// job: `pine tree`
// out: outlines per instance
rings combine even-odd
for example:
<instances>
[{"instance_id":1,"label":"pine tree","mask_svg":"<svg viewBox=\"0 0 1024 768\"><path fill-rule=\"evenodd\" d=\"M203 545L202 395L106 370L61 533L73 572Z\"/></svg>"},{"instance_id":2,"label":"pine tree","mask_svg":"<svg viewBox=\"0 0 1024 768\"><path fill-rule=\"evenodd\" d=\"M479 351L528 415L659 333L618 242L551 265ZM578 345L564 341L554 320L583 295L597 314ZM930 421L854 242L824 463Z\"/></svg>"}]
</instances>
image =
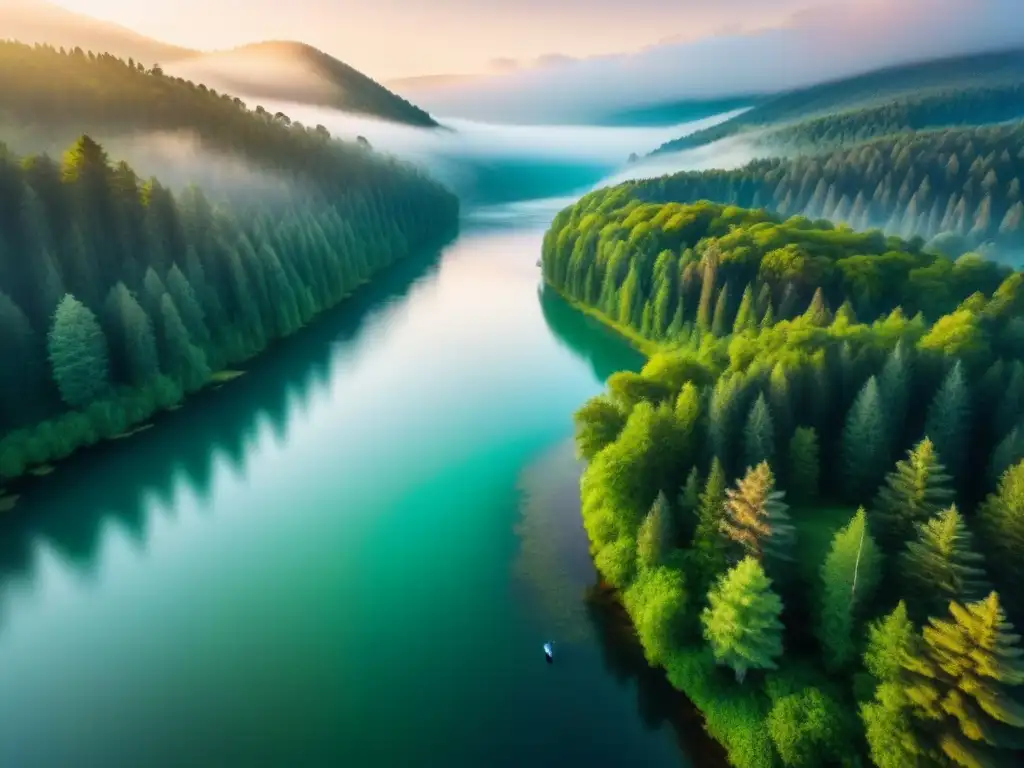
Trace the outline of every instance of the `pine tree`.
<instances>
[{"instance_id":1,"label":"pine tree","mask_svg":"<svg viewBox=\"0 0 1024 768\"><path fill-rule=\"evenodd\" d=\"M884 411L886 422L889 426L888 432L891 438L886 459L892 459L904 434L906 422L906 414L909 398L912 369L908 353L901 339L896 345L884 364L878 380L880 398Z\"/></svg>"},{"instance_id":2,"label":"pine tree","mask_svg":"<svg viewBox=\"0 0 1024 768\"><path fill-rule=\"evenodd\" d=\"M782 602L772 589L771 582L756 559L748 556L722 577L708 595L709 605L701 614L705 638L710 645L717 663L734 669L737 681L742 682L750 669L776 669L776 660L782 653L782 638L783 626L780 620Z\"/></svg>"},{"instance_id":3,"label":"pine tree","mask_svg":"<svg viewBox=\"0 0 1024 768\"><path fill-rule=\"evenodd\" d=\"M790 435L793 427L793 407L789 377L785 365L780 361L773 367L769 378L768 393L768 402L772 419L775 429L776 445L783 446Z\"/></svg>"},{"instance_id":4,"label":"pine tree","mask_svg":"<svg viewBox=\"0 0 1024 768\"><path fill-rule=\"evenodd\" d=\"M718 338L727 335L729 328L729 285L727 282L722 288L718 296L715 306L711 329L711 333Z\"/></svg>"},{"instance_id":5,"label":"pine tree","mask_svg":"<svg viewBox=\"0 0 1024 768\"><path fill-rule=\"evenodd\" d=\"M876 378L871 376L858 394L848 414L842 438L842 451L844 475L847 495L852 500L863 499L874 491L882 477L888 452L889 438L881 406L879 390Z\"/></svg>"},{"instance_id":6,"label":"pine tree","mask_svg":"<svg viewBox=\"0 0 1024 768\"><path fill-rule=\"evenodd\" d=\"M696 571L699 577L698 584L701 594L705 594L708 588L727 567L727 541L722 531L722 524L725 514L726 488L726 478L720 461L714 457L697 509L697 522L694 534L692 551Z\"/></svg>"},{"instance_id":7,"label":"pine tree","mask_svg":"<svg viewBox=\"0 0 1024 768\"><path fill-rule=\"evenodd\" d=\"M820 285L816 290L808 307L803 316L812 324L818 327L826 327L832 323L832 315L823 294Z\"/></svg>"},{"instance_id":8,"label":"pine tree","mask_svg":"<svg viewBox=\"0 0 1024 768\"><path fill-rule=\"evenodd\" d=\"M970 395L961 361L958 360L947 375L929 408L925 426L925 435L931 439L939 456L956 482L962 479L966 454L965 448L969 437L970 419Z\"/></svg>"},{"instance_id":9,"label":"pine tree","mask_svg":"<svg viewBox=\"0 0 1024 768\"><path fill-rule=\"evenodd\" d=\"M906 604L902 599L891 613L871 623L868 627L867 642L864 654L864 667L879 683L888 683L900 681L903 658L914 650L915 628L908 616Z\"/></svg>"},{"instance_id":10,"label":"pine tree","mask_svg":"<svg viewBox=\"0 0 1024 768\"><path fill-rule=\"evenodd\" d=\"M156 341L150 318L134 297L122 283L118 283L110 292L106 304L106 314L111 318L111 323L117 330L110 340L112 344L121 347L117 350L124 361L128 378L134 386L143 387L153 382L160 373L159 362Z\"/></svg>"},{"instance_id":11,"label":"pine tree","mask_svg":"<svg viewBox=\"0 0 1024 768\"><path fill-rule=\"evenodd\" d=\"M1024 461L1019 461L1006 470L1000 479L997 489L986 498L979 511L979 518L989 560L1004 586L1004 592L1012 597L1017 596L1020 585L1024 584L1024 508ZM1015 607L1023 603L1018 597L1012 601Z\"/></svg>"},{"instance_id":12,"label":"pine tree","mask_svg":"<svg viewBox=\"0 0 1024 768\"><path fill-rule=\"evenodd\" d=\"M712 318L714 307L714 302L719 255L717 249L709 249L703 256L703 272L701 282L701 290L696 319L697 328L703 333L711 331L712 325Z\"/></svg>"},{"instance_id":13,"label":"pine tree","mask_svg":"<svg viewBox=\"0 0 1024 768\"><path fill-rule=\"evenodd\" d=\"M94 314L73 296L68 293L58 305L48 336L48 353L53 377L63 401L73 408L84 408L110 391L110 378L109 359L106 338Z\"/></svg>"},{"instance_id":14,"label":"pine tree","mask_svg":"<svg viewBox=\"0 0 1024 768\"><path fill-rule=\"evenodd\" d=\"M678 498L676 507L679 513L676 518L676 528L688 543L692 540L696 526L702 488L700 473L695 464L690 471Z\"/></svg>"},{"instance_id":15,"label":"pine tree","mask_svg":"<svg viewBox=\"0 0 1024 768\"><path fill-rule=\"evenodd\" d=\"M168 351L168 367L178 378L187 391L196 389L208 381L211 373L204 353L194 345L170 295L165 293L161 301L162 328L165 347Z\"/></svg>"},{"instance_id":16,"label":"pine tree","mask_svg":"<svg viewBox=\"0 0 1024 768\"><path fill-rule=\"evenodd\" d=\"M887 475L875 503L883 540L891 549L899 546L913 535L915 526L930 519L953 501L954 495L950 482L951 478L946 474L930 440L926 438L906 454L907 458L898 462L894 471Z\"/></svg>"},{"instance_id":17,"label":"pine tree","mask_svg":"<svg viewBox=\"0 0 1024 768\"><path fill-rule=\"evenodd\" d=\"M667 557L673 547L674 533L672 529L672 512L664 492L660 492L640 528L637 537L637 551L638 563L647 568L653 568L664 564Z\"/></svg>"},{"instance_id":18,"label":"pine tree","mask_svg":"<svg viewBox=\"0 0 1024 768\"><path fill-rule=\"evenodd\" d=\"M952 505L929 520L918 524L916 538L907 544L906 552L901 556L900 571L906 581L908 594L915 596L910 605L922 616L939 615L950 600L968 601L978 599L989 589L981 565L984 559L974 550L972 537L956 507Z\"/></svg>"},{"instance_id":19,"label":"pine tree","mask_svg":"<svg viewBox=\"0 0 1024 768\"><path fill-rule=\"evenodd\" d=\"M1004 615L998 596L993 592L985 599L966 605L955 602L949 604L949 619L931 618L923 631L923 643L920 651L906 658L904 666L909 678L905 691L927 741L932 759L944 763L965 766L988 766L1012 759L1012 749L1019 741L1019 729L1024 728L1024 710L1015 700L1024 681L1024 664L1018 636Z\"/></svg>"},{"instance_id":20,"label":"pine tree","mask_svg":"<svg viewBox=\"0 0 1024 768\"><path fill-rule=\"evenodd\" d=\"M750 556L772 569L778 562L792 560L791 552L794 541L794 527L790 524L787 506L783 500L784 493L775 489L773 473L766 461L749 470L736 487L726 490L725 514L721 524L721 531L740 547L743 556Z\"/></svg>"},{"instance_id":21,"label":"pine tree","mask_svg":"<svg viewBox=\"0 0 1024 768\"><path fill-rule=\"evenodd\" d=\"M869 532L864 509L860 508L848 525L837 532L833 538L831 548L821 569L822 589L821 613L818 634L823 646L826 664L833 669L843 669L854 657L856 648L854 640L859 606L869 603L881 577L881 555Z\"/></svg>"},{"instance_id":22,"label":"pine tree","mask_svg":"<svg viewBox=\"0 0 1024 768\"><path fill-rule=\"evenodd\" d=\"M748 284L743 293L733 326L733 334L739 334L756 327L756 323L753 292L752 285Z\"/></svg>"},{"instance_id":23,"label":"pine tree","mask_svg":"<svg viewBox=\"0 0 1024 768\"><path fill-rule=\"evenodd\" d=\"M1019 426L1014 426L996 446L989 461L986 477L988 487L997 487L1005 472L1024 458L1024 430Z\"/></svg>"},{"instance_id":24,"label":"pine tree","mask_svg":"<svg viewBox=\"0 0 1024 768\"><path fill-rule=\"evenodd\" d=\"M820 464L818 440L816 431L810 427L797 427L790 441L788 454L789 460L788 495L799 503L807 503L817 498L819 491L819 472Z\"/></svg>"},{"instance_id":25,"label":"pine tree","mask_svg":"<svg viewBox=\"0 0 1024 768\"><path fill-rule=\"evenodd\" d=\"M750 410L746 422L744 434L744 450L746 467L751 468L765 462L771 463L775 454L775 431L771 412L763 393L760 393Z\"/></svg>"}]
</instances>

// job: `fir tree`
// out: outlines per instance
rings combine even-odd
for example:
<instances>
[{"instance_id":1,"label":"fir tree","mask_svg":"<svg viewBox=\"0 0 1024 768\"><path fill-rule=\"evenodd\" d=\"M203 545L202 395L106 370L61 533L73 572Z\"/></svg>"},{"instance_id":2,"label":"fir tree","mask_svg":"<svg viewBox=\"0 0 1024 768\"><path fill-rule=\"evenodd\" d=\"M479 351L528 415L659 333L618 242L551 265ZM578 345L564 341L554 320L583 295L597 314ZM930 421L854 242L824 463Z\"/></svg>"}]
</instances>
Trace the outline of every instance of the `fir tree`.
<instances>
[{"instance_id":1,"label":"fir tree","mask_svg":"<svg viewBox=\"0 0 1024 768\"><path fill-rule=\"evenodd\" d=\"M819 327L825 327L831 324L832 320L832 316L824 295L820 286L815 291L809 306L805 312L804 317L812 324Z\"/></svg>"},{"instance_id":2,"label":"fir tree","mask_svg":"<svg viewBox=\"0 0 1024 768\"><path fill-rule=\"evenodd\" d=\"M879 683L891 683L900 681L904 658L914 650L915 628L908 616L906 603L902 599L891 613L869 624L867 635L867 642L864 654L864 667Z\"/></svg>"},{"instance_id":3,"label":"fir tree","mask_svg":"<svg viewBox=\"0 0 1024 768\"><path fill-rule=\"evenodd\" d=\"M1018 588L1024 583L1024 515L1024 460L1013 465L1004 472L995 491L986 498L979 511L980 522L989 558L1006 591L1012 597L1016 596ZM1022 602L1019 598L1012 601L1018 607Z\"/></svg>"},{"instance_id":4,"label":"fir tree","mask_svg":"<svg viewBox=\"0 0 1024 768\"><path fill-rule=\"evenodd\" d=\"M1013 427L996 446L989 461L986 477L988 487L993 488L997 486L1006 471L1024 458L1024 431L1019 425Z\"/></svg>"},{"instance_id":5,"label":"fir tree","mask_svg":"<svg viewBox=\"0 0 1024 768\"><path fill-rule=\"evenodd\" d=\"M794 527L790 524L787 506L783 500L784 493L775 489L774 477L766 461L749 470L734 488L726 491L725 516L721 523L721 531L738 546L743 555L752 557L770 568L780 561L791 560L791 551L794 540Z\"/></svg>"},{"instance_id":6,"label":"fir tree","mask_svg":"<svg viewBox=\"0 0 1024 768\"><path fill-rule=\"evenodd\" d=\"M879 376L879 393L890 437L887 459L892 459L905 430L907 409L909 398L912 370L908 353L901 340L896 345L886 361Z\"/></svg>"},{"instance_id":7,"label":"fir tree","mask_svg":"<svg viewBox=\"0 0 1024 768\"><path fill-rule=\"evenodd\" d=\"M727 335L729 328L729 285L727 282L722 288L715 304L711 329L711 333L718 338Z\"/></svg>"},{"instance_id":8,"label":"fir tree","mask_svg":"<svg viewBox=\"0 0 1024 768\"><path fill-rule=\"evenodd\" d=\"M946 466L955 481L962 480L964 461L966 457L965 447L969 436L970 398L962 363L958 360L947 375L929 408L925 428L925 435L932 440L939 457Z\"/></svg>"},{"instance_id":9,"label":"fir tree","mask_svg":"<svg viewBox=\"0 0 1024 768\"><path fill-rule=\"evenodd\" d=\"M914 448L907 452L907 458L898 462L894 471L887 475L884 483L880 489L875 505L884 541L892 548L911 538L917 524L927 521L952 502L954 494L950 484L951 479L938 459L931 441L926 437Z\"/></svg>"},{"instance_id":10,"label":"fir tree","mask_svg":"<svg viewBox=\"0 0 1024 768\"><path fill-rule=\"evenodd\" d=\"M733 334L739 334L756 327L756 323L752 285L748 284L745 289L737 312L733 327Z\"/></svg>"},{"instance_id":11,"label":"fir tree","mask_svg":"<svg viewBox=\"0 0 1024 768\"><path fill-rule=\"evenodd\" d=\"M652 568L664 564L667 556L673 547L672 512L664 492L660 492L640 528L637 537L637 555L638 561L643 567Z\"/></svg>"},{"instance_id":12,"label":"fir tree","mask_svg":"<svg viewBox=\"0 0 1024 768\"><path fill-rule=\"evenodd\" d=\"M877 381L873 375L864 385L858 394L848 414L842 437L842 454L846 491L849 498L854 500L863 499L876 488L883 475L888 450L889 438L882 410Z\"/></svg>"},{"instance_id":13,"label":"fir tree","mask_svg":"<svg viewBox=\"0 0 1024 768\"><path fill-rule=\"evenodd\" d=\"M920 651L907 657L904 665L909 677L905 692L918 719L932 759L961 766L987 766L1011 759L1012 750L1020 741L1018 730L1024 728L1024 710L1015 700L1024 681L1024 664L1018 636L1004 615L998 596L993 592L983 600L965 605L955 602L949 604L949 619L931 618L923 631L923 643Z\"/></svg>"},{"instance_id":14,"label":"fir tree","mask_svg":"<svg viewBox=\"0 0 1024 768\"><path fill-rule=\"evenodd\" d=\"M688 542L692 540L696 527L698 511L700 506L701 490L702 490L700 473L696 465L691 468L678 499L677 506L679 514L676 520L676 528Z\"/></svg>"},{"instance_id":15,"label":"fir tree","mask_svg":"<svg viewBox=\"0 0 1024 768\"><path fill-rule=\"evenodd\" d=\"M744 434L744 450L746 467L751 468L765 462L772 462L775 455L775 431L770 409L762 392L757 398L750 410L746 422Z\"/></svg>"},{"instance_id":16,"label":"fir tree","mask_svg":"<svg viewBox=\"0 0 1024 768\"><path fill-rule=\"evenodd\" d=\"M701 615L705 638L710 645L717 662L734 670L737 681L742 682L750 669L776 669L776 660L782 653L781 601L771 588L771 583L756 558L746 557L722 577L708 595L708 606Z\"/></svg>"},{"instance_id":17,"label":"fir tree","mask_svg":"<svg viewBox=\"0 0 1024 768\"><path fill-rule=\"evenodd\" d=\"M58 305L48 336L48 350L52 374L63 401L73 408L84 408L110 391L110 374L107 342L99 323L93 313L73 296L68 293Z\"/></svg>"},{"instance_id":18,"label":"fir tree","mask_svg":"<svg viewBox=\"0 0 1024 768\"><path fill-rule=\"evenodd\" d=\"M835 534L830 551L821 569L822 589L821 617L818 634L823 646L826 664L833 669L843 669L854 657L856 648L854 642L859 607L869 602L881 578L881 556L869 532L864 509L860 508L848 525Z\"/></svg>"},{"instance_id":19,"label":"fir tree","mask_svg":"<svg viewBox=\"0 0 1024 768\"><path fill-rule=\"evenodd\" d=\"M789 460L788 490L790 497L801 503L806 503L817 498L819 490L819 449L816 431L810 427L797 427L790 441L788 454Z\"/></svg>"},{"instance_id":20,"label":"fir tree","mask_svg":"<svg viewBox=\"0 0 1024 768\"><path fill-rule=\"evenodd\" d=\"M692 555L699 578L698 586L702 594L727 567L727 541L722 531L722 522L725 516L726 484L725 475L720 461L714 457L703 492L699 499L697 523L693 539Z\"/></svg>"},{"instance_id":21,"label":"fir tree","mask_svg":"<svg viewBox=\"0 0 1024 768\"><path fill-rule=\"evenodd\" d=\"M978 599L989 588L981 565L984 559L974 550L972 537L954 504L929 520L918 524L916 539L908 542L906 552L902 555L900 571L907 584L908 594L915 596L911 606L916 607L921 616L939 615L950 600L968 601Z\"/></svg>"}]
</instances>

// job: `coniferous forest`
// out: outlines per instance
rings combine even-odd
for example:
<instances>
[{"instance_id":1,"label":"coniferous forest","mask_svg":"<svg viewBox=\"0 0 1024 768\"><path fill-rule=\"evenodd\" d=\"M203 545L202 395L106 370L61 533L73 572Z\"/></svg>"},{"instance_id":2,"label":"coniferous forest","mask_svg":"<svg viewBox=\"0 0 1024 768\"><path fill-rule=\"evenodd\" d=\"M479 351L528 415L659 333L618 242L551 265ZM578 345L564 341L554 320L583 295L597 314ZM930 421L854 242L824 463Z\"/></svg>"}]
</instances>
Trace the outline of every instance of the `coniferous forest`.
<instances>
[{"instance_id":1,"label":"coniferous forest","mask_svg":"<svg viewBox=\"0 0 1024 768\"><path fill-rule=\"evenodd\" d=\"M125 162L114 163L99 144L84 135L58 160L44 155L19 158L4 150L0 158L0 194L5 202L0 222L0 345L4 362L0 384L0 478L16 478L31 467L65 457L77 448L119 435L206 384L226 367L250 358L274 340L295 332L319 313L335 305L377 271L422 249L434 247L454 232L459 204L453 195L413 169L327 139L310 153L299 143L289 148L298 168L278 194L213 202L196 186L175 195L155 179L140 179ZM340 176L307 171L319 153Z\"/></svg>"},{"instance_id":2,"label":"coniferous forest","mask_svg":"<svg viewBox=\"0 0 1024 768\"><path fill-rule=\"evenodd\" d=\"M652 355L642 373L620 372L575 415L578 453L588 462L581 484L583 518L599 572L621 595L647 656L697 705L734 765L987 765L1018 758L1024 732L1024 663L1014 626L1024 626L1024 604L1016 590L1024 517L1019 488L1024 480L1024 326L1020 315L1024 275L971 253L952 259L917 238L907 241L802 218L709 203L646 203L619 188L590 194L557 216L544 241L543 270L547 284L628 336Z\"/></svg>"},{"instance_id":3,"label":"coniferous forest","mask_svg":"<svg viewBox=\"0 0 1024 768\"><path fill-rule=\"evenodd\" d=\"M625 184L593 193L610 201L631 198L652 202L693 202L703 199L753 208L765 207L785 216L797 215L849 224L854 229L882 228L885 233L907 238L941 238L934 246L954 257L980 246L1002 250L1011 256L1024 247L1024 203L1020 192L1024 173L1024 123L1016 122L1004 125L901 133L853 145L792 158L758 159L737 170L688 172Z\"/></svg>"}]
</instances>

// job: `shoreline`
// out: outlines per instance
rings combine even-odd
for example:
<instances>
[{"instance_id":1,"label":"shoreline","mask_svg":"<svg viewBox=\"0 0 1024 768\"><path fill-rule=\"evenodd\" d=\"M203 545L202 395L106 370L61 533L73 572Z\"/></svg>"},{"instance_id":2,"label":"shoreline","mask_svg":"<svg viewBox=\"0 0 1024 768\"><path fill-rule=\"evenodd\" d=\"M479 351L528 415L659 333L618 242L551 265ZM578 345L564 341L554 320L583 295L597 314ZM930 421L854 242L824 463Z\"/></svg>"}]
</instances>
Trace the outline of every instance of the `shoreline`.
<instances>
[{"instance_id":1,"label":"shoreline","mask_svg":"<svg viewBox=\"0 0 1024 768\"><path fill-rule=\"evenodd\" d=\"M226 385L244 376L252 366L300 335L320 324L327 316L348 306L352 300L372 289L380 276L428 253L437 253L455 238L446 237L436 244L420 248L413 253L382 268L357 285L335 304L316 315L307 323L288 335L275 338L260 350L246 358L228 363L229 367L215 372L198 388L190 392L183 392L176 401L168 405L157 405L151 412L134 422L128 423L121 432L78 446L62 457L25 465L20 473L8 479L0 478L0 517L15 511L22 497L47 478L58 473L60 468L73 460L86 456L97 456L140 434L148 431L187 405L218 392ZM17 432L37 428L39 424L14 430L0 437L0 450L6 439ZM71 410L50 418L60 418L72 414L84 414L82 410ZM136 390L124 390L125 394Z\"/></svg>"}]
</instances>

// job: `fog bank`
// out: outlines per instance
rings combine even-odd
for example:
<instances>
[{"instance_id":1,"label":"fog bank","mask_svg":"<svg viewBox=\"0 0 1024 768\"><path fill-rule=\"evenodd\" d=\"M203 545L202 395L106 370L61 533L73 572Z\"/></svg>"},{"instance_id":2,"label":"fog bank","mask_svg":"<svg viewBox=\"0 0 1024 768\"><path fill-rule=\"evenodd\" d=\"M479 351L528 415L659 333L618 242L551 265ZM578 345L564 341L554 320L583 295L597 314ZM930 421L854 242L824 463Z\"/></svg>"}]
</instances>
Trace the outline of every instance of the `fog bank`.
<instances>
[{"instance_id":1,"label":"fog bank","mask_svg":"<svg viewBox=\"0 0 1024 768\"><path fill-rule=\"evenodd\" d=\"M952 55L1024 45L1024 14L1019 0L837 0L832 5L795 14L785 26L751 33L718 35L691 42L656 45L637 53L579 59L558 59L547 65L450 86L398 88L401 94L431 112L499 122L543 122L592 119L613 110L688 98L697 99L786 90L890 65Z\"/></svg>"}]
</instances>

